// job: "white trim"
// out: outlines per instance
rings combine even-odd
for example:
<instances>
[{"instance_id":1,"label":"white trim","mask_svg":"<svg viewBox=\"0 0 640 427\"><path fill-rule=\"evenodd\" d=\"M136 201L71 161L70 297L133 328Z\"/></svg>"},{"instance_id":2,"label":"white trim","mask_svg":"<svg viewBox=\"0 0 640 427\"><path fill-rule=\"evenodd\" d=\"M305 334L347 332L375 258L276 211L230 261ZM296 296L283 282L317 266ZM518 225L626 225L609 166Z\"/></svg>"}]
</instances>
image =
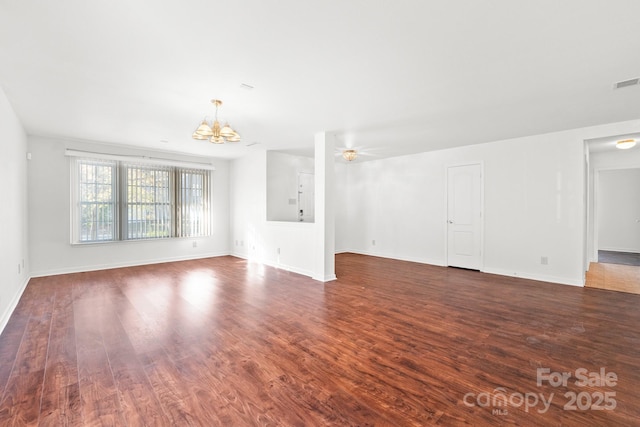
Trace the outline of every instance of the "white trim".
<instances>
[{"instance_id":1,"label":"white trim","mask_svg":"<svg viewBox=\"0 0 640 427\"><path fill-rule=\"evenodd\" d=\"M336 280L335 274L332 279L325 279L327 280L318 279L314 276L312 271L299 268L285 264L271 262L266 260L262 260L251 258L243 254L237 252L233 252L229 255L242 259L243 259L249 262L254 262L278 269L288 271L293 273L298 274L317 280L323 281Z\"/></svg>"},{"instance_id":2,"label":"white trim","mask_svg":"<svg viewBox=\"0 0 640 427\"><path fill-rule=\"evenodd\" d=\"M544 282L556 284L569 285L583 287L584 283L579 278L573 278L553 276L529 274L520 272L515 272L507 270L501 269L486 268L478 272L481 274L493 274L498 275ZM345 252L361 255L378 257L402 261L406 261L448 268L450 268L441 261L391 256L383 254L364 251L349 250Z\"/></svg>"},{"instance_id":3,"label":"white trim","mask_svg":"<svg viewBox=\"0 0 640 427\"><path fill-rule=\"evenodd\" d=\"M632 249L628 248L621 248L607 247L603 247L598 250L603 251L621 252L626 253L636 253L636 254L640 253L640 250L636 249L637 248Z\"/></svg>"},{"instance_id":4,"label":"white trim","mask_svg":"<svg viewBox=\"0 0 640 427\"><path fill-rule=\"evenodd\" d=\"M580 278L575 278L541 275L531 274L501 269L494 269L490 268L482 271L484 273L511 277L557 284L568 285L580 287L584 287L584 281Z\"/></svg>"},{"instance_id":5,"label":"white trim","mask_svg":"<svg viewBox=\"0 0 640 427\"><path fill-rule=\"evenodd\" d=\"M449 238L448 231L448 226L449 186L449 169L455 167L479 165L480 167L480 266L479 271L484 271L484 262L485 244L484 240L485 216L484 210L485 206L485 183L484 179L485 173L484 160L479 160L477 161L471 161L467 162L446 164L444 169L445 177L445 186L444 190L445 194L444 225L444 256L445 258L444 265L449 266L448 253L448 242Z\"/></svg>"},{"instance_id":6,"label":"white trim","mask_svg":"<svg viewBox=\"0 0 640 427\"><path fill-rule=\"evenodd\" d=\"M413 257L400 256L368 251L352 250L345 250L340 253L351 253L355 254L382 258L424 264L443 267L447 267L445 261L441 260Z\"/></svg>"},{"instance_id":7,"label":"white trim","mask_svg":"<svg viewBox=\"0 0 640 427\"><path fill-rule=\"evenodd\" d=\"M583 140L584 168L583 175L585 179L583 187L585 192L583 195L585 224L584 224L582 240L583 246L583 283L586 283L586 273L590 267L589 238L590 234L590 222L592 214L590 208L591 199L590 184L591 179L590 152L587 140Z\"/></svg>"},{"instance_id":8,"label":"white trim","mask_svg":"<svg viewBox=\"0 0 640 427\"><path fill-rule=\"evenodd\" d=\"M114 269L164 263L169 262L183 261L207 258L226 256L232 255L228 252L218 252L214 253L208 253L196 255L170 257L139 261L107 264L99 264L86 266L67 268L55 269L32 272L31 277L41 277L65 274Z\"/></svg>"},{"instance_id":9,"label":"white trim","mask_svg":"<svg viewBox=\"0 0 640 427\"><path fill-rule=\"evenodd\" d=\"M65 149L65 156L72 157L76 157L89 158L102 160L133 161L139 163L172 166L195 168L210 170L216 170L212 163L208 162L197 162L176 160L156 157L137 155L120 155L76 150L70 149Z\"/></svg>"},{"instance_id":10,"label":"white trim","mask_svg":"<svg viewBox=\"0 0 640 427\"><path fill-rule=\"evenodd\" d=\"M266 261L258 261L265 265L291 272L309 277L313 277L313 272L309 270L301 269L291 265L274 263ZM249 261L253 261L250 258Z\"/></svg>"},{"instance_id":11,"label":"white trim","mask_svg":"<svg viewBox=\"0 0 640 427\"><path fill-rule=\"evenodd\" d=\"M0 335L4 330L4 329L8 323L10 318L18 304L31 278L32 277L27 277L24 282L7 307L5 311L0 318Z\"/></svg>"},{"instance_id":12,"label":"white trim","mask_svg":"<svg viewBox=\"0 0 640 427\"><path fill-rule=\"evenodd\" d=\"M312 279L317 281L324 282L334 281L338 279L337 278L335 274L331 274L333 275L323 276L325 277L312 276Z\"/></svg>"}]
</instances>

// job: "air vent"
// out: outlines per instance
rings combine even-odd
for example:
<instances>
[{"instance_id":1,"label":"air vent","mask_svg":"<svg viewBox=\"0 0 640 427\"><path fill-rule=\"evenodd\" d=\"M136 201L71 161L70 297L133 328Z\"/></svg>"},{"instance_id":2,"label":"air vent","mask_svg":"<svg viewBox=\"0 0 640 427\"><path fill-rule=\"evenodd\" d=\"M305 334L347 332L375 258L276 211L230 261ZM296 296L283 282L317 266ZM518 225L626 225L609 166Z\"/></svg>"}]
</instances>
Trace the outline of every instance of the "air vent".
<instances>
[{"instance_id":1,"label":"air vent","mask_svg":"<svg viewBox=\"0 0 640 427\"><path fill-rule=\"evenodd\" d=\"M636 85L640 84L640 78L635 78L623 81L622 81L615 83L614 88L614 89L618 89L622 88Z\"/></svg>"}]
</instances>

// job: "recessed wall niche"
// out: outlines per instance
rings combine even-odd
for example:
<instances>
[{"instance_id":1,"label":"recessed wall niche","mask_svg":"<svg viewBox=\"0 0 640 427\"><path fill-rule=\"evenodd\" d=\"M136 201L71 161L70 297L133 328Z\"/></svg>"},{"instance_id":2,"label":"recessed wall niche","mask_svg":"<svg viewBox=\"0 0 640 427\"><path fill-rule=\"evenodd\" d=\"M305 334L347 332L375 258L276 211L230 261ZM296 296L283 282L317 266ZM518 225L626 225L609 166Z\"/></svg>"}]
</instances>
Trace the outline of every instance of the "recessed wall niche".
<instances>
[{"instance_id":1,"label":"recessed wall niche","mask_svg":"<svg viewBox=\"0 0 640 427\"><path fill-rule=\"evenodd\" d=\"M267 151L267 221L303 222L314 222L315 215L314 194L314 158L294 155L273 151Z\"/></svg>"}]
</instances>

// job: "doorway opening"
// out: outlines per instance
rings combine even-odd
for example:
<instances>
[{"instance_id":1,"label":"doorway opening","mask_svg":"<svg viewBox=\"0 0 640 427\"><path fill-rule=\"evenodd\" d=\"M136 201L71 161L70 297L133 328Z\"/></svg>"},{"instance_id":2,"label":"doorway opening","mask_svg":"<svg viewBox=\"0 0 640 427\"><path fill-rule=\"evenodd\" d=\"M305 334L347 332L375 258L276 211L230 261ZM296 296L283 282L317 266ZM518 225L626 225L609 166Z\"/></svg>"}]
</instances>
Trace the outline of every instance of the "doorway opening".
<instances>
[{"instance_id":1,"label":"doorway opening","mask_svg":"<svg viewBox=\"0 0 640 427\"><path fill-rule=\"evenodd\" d=\"M628 150L620 150L615 147L617 140L640 136L640 135L622 135L586 140L589 189L587 195L588 205L587 255L586 264L589 268L586 275L585 287L589 287L635 293L640 293L640 193L637 189L640 185L640 151L636 148Z\"/></svg>"}]
</instances>

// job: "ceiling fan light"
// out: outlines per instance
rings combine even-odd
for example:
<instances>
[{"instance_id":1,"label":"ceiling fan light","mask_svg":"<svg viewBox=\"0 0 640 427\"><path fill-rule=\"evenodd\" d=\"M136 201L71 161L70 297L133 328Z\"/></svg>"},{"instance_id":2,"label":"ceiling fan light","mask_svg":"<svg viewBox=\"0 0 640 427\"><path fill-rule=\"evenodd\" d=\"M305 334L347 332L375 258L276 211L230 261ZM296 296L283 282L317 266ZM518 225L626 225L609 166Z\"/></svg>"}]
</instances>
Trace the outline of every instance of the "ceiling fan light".
<instances>
[{"instance_id":1,"label":"ceiling fan light","mask_svg":"<svg viewBox=\"0 0 640 427\"><path fill-rule=\"evenodd\" d=\"M357 157L357 151L352 149L348 149L350 150L344 150L342 154L343 158L349 162L355 160Z\"/></svg>"},{"instance_id":2,"label":"ceiling fan light","mask_svg":"<svg viewBox=\"0 0 640 427\"><path fill-rule=\"evenodd\" d=\"M633 139L624 139L626 140L621 140L616 142L616 148L621 149L629 149L635 146L637 142Z\"/></svg>"},{"instance_id":3,"label":"ceiling fan light","mask_svg":"<svg viewBox=\"0 0 640 427\"><path fill-rule=\"evenodd\" d=\"M219 136L210 136L212 137L208 140L211 142L215 144L224 144L225 140L223 137Z\"/></svg>"}]
</instances>

